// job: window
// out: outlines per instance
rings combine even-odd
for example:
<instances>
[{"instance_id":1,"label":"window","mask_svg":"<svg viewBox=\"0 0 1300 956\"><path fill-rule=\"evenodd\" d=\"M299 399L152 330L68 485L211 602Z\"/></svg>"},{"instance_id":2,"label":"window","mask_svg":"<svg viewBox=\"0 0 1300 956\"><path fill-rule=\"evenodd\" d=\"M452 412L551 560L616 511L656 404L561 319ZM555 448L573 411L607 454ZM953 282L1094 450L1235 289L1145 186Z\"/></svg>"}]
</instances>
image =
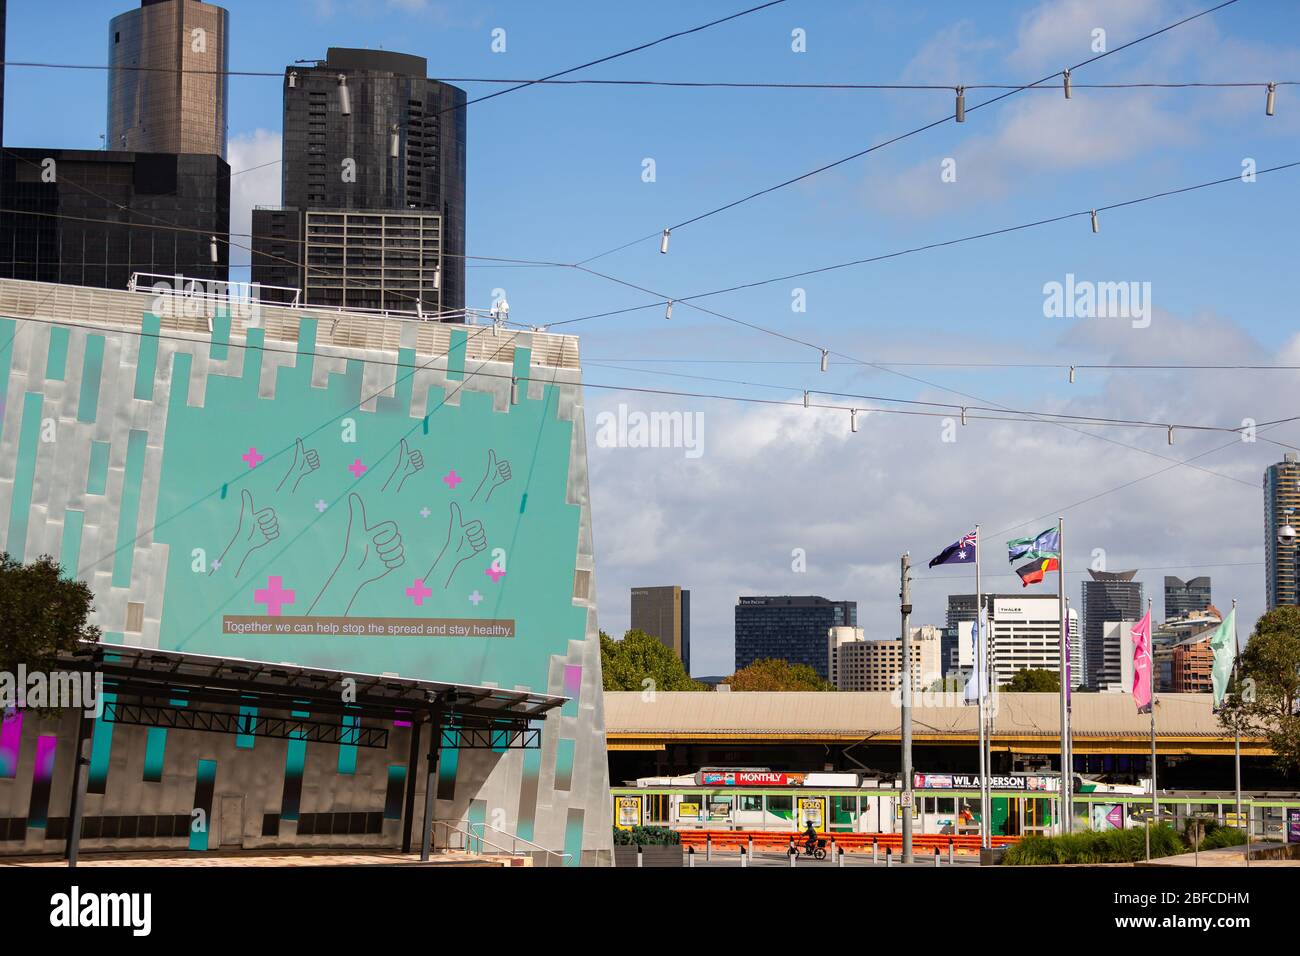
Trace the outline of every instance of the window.
<instances>
[{"instance_id":1,"label":"window","mask_svg":"<svg viewBox=\"0 0 1300 956\"><path fill-rule=\"evenodd\" d=\"M739 798L739 809L743 811L762 811L762 797L754 795L741 795Z\"/></svg>"},{"instance_id":2,"label":"window","mask_svg":"<svg viewBox=\"0 0 1300 956\"><path fill-rule=\"evenodd\" d=\"M793 810L792 797L787 795L767 796L767 812L783 819L791 819L793 815Z\"/></svg>"}]
</instances>

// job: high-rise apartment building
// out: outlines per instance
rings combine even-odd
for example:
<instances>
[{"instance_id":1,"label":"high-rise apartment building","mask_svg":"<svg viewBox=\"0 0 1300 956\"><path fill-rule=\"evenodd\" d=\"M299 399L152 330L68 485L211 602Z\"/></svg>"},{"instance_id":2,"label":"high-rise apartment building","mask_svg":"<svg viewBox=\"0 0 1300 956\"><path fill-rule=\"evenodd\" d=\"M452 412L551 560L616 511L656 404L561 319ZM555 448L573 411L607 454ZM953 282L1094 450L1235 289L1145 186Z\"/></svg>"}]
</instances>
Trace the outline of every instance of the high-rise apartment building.
<instances>
[{"instance_id":1,"label":"high-rise apartment building","mask_svg":"<svg viewBox=\"0 0 1300 956\"><path fill-rule=\"evenodd\" d=\"M1134 580L1137 570L1113 572L1097 571L1089 569L1090 580L1084 580L1082 587L1083 651L1086 672L1084 683L1095 690L1103 685L1102 674L1105 660L1104 629L1108 622L1138 621L1146 611L1142 583Z\"/></svg>"},{"instance_id":2,"label":"high-rise apartment building","mask_svg":"<svg viewBox=\"0 0 1300 956\"><path fill-rule=\"evenodd\" d=\"M1267 609L1271 610L1277 606L1300 604L1300 588L1297 576L1297 559L1300 537L1281 535L1284 529L1300 530L1300 454L1287 452L1282 462L1269 466L1264 475L1265 521L1266 591Z\"/></svg>"},{"instance_id":3,"label":"high-rise apartment building","mask_svg":"<svg viewBox=\"0 0 1300 956\"><path fill-rule=\"evenodd\" d=\"M856 601L831 601L819 596L741 596L735 608L735 666L737 671L760 659L779 659L810 666L824 679L829 679L829 665L827 657L827 632L831 627L857 626Z\"/></svg>"},{"instance_id":4,"label":"high-rise apartment building","mask_svg":"<svg viewBox=\"0 0 1300 956\"><path fill-rule=\"evenodd\" d=\"M198 0L142 0L140 7L111 19L109 27L109 92L107 118L107 149L131 152L212 154L225 158L227 149L228 37L228 12L222 7Z\"/></svg>"},{"instance_id":5,"label":"high-rise apartment building","mask_svg":"<svg viewBox=\"0 0 1300 956\"><path fill-rule=\"evenodd\" d=\"M1210 576L1200 576L1187 580L1172 576L1164 576L1164 619L1184 617L1194 611L1203 611L1210 607L1212 600Z\"/></svg>"},{"instance_id":6,"label":"high-rise apartment building","mask_svg":"<svg viewBox=\"0 0 1300 956\"><path fill-rule=\"evenodd\" d=\"M341 308L415 312L462 321L465 302L465 199L466 127L464 90L427 78L427 61L421 57L378 50L329 48L325 61L291 66L285 70L281 207L254 209L252 279L266 286L289 286L303 290L302 302Z\"/></svg>"},{"instance_id":7,"label":"high-rise apartment building","mask_svg":"<svg viewBox=\"0 0 1300 956\"><path fill-rule=\"evenodd\" d=\"M861 627L830 627L827 637L828 679L840 691L892 692L902 684L902 652L900 639L867 640ZM941 629L929 624L911 629L909 643L910 683L914 691L925 690L941 680Z\"/></svg>"},{"instance_id":8,"label":"high-rise apartment building","mask_svg":"<svg viewBox=\"0 0 1300 956\"><path fill-rule=\"evenodd\" d=\"M641 630L672 649L690 674L690 591L677 586L631 588L631 606L630 621L632 630Z\"/></svg>"}]
</instances>

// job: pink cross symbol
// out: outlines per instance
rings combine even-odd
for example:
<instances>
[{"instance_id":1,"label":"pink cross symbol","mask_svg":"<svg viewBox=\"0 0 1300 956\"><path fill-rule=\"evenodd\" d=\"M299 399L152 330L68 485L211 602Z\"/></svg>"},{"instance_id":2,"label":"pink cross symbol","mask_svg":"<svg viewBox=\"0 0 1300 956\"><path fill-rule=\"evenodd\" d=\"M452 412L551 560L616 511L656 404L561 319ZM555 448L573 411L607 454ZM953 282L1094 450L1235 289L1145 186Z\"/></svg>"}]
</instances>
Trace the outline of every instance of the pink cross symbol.
<instances>
[{"instance_id":1,"label":"pink cross symbol","mask_svg":"<svg viewBox=\"0 0 1300 956\"><path fill-rule=\"evenodd\" d=\"M485 574L489 576L493 581L495 583L499 582L499 579L506 574L506 571L497 567L494 563L485 570Z\"/></svg>"},{"instance_id":2,"label":"pink cross symbol","mask_svg":"<svg viewBox=\"0 0 1300 956\"><path fill-rule=\"evenodd\" d=\"M413 582L413 585L405 590L406 595L411 597L415 606L422 606L424 599L432 595L432 590L427 587L422 579L418 579Z\"/></svg>"},{"instance_id":3,"label":"pink cross symbol","mask_svg":"<svg viewBox=\"0 0 1300 956\"><path fill-rule=\"evenodd\" d=\"M255 468L260 462L264 460L264 456L257 452L256 447L250 447L247 453L241 457L248 465L250 469Z\"/></svg>"},{"instance_id":4,"label":"pink cross symbol","mask_svg":"<svg viewBox=\"0 0 1300 956\"><path fill-rule=\"evenodd\" d=\"M367 471L367 467L357 457L352 464L348 466L348 470L353 474L355 478L358 478Z\"/></svg>"},{"instance_id":5,"label":"pink cross symbol","mask_svg":"<svg viewBox=\"0 0 1300 956\"><path fill-rule=\"evenodd\" d=\"M448 485L450 489L454 490L458 484L464 480L452 469L442 480Z\"/></svg>"},{"instance_id":6,"label":"pink cross symbol","mask_svg":"<svg viewBox=\"0 0 1300 956\"><path fill-rule=\"evenodd\" d=\"M283 589L281 576L270 576L268 580L268 586L264 589L256 589L254 597L255 603L264 603L267 607L267 615L272 616L281 616L281 606L295 604L295 591Z\"/></svg>"}]
</instances>

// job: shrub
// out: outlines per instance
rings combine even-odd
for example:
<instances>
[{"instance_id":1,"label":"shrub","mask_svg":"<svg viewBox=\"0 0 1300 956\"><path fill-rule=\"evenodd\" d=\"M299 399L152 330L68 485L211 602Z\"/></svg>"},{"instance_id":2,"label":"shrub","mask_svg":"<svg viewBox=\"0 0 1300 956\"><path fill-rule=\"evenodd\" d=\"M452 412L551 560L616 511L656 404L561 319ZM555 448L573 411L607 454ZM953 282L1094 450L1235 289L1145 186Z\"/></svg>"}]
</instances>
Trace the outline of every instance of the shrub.
<instances>
[{"instance_id":1,"label":"shrub","mask_svg":"<svg viewBox=\"0 0 1300 956\"><path fill-rule=\"evenodd\" d=\"M1121 830L1088 831L1051 837L1029 836L1009 847L1002 861L1003 866L1134 862L1146 857L1146 839L1144 830L1139 827ZM1162 857L1185 852L1185 845L1176 832L1166 825L1151 828L1151 857Z\"/></svg>"},{"instance_id":2,"label":"shrub","mask_svg":"<svg viewBox=\"0 0 1300 956\"><path fill-rule=\"evenodd\" d=\"M648 827L638 826L628 829L614 828L614 837L613 841L615 845L639 845L643 846L660 845L680 845L680 835L678 831L664 827Z\"/></svg>"},{"instance_id":3,"label":"shrub","mask_svg":"<svg viewBox=\"0 0 1300 956\"><path fill-rule=\"evenodd\" d=\"M1218 825L1217 823L1208 823L1202 838L1196 849L1202 851L1232 846L1244 845L1246 841L1246 836L1244 832L1237 828Z\"/></svg>"}]
</instances>

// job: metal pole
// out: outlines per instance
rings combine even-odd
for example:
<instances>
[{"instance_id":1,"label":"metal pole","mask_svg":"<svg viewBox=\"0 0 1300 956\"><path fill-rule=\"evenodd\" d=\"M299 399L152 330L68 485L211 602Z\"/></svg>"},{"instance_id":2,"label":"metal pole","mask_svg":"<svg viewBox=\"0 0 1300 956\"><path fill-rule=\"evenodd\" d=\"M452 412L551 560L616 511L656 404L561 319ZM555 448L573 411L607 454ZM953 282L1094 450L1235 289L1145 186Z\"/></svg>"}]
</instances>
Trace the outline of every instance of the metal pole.
<instances>
[{"instance_id":1,"label":"metal pole","mask_svg":"<svg viewBox=\"0 0 1300 956\"><path fill-rule=\"evenodd\" d=\"M1237 824L1240 828L1242 822L1242 789L1241 756L1240 711L1239 708L1234 717L1235 801ZM1239 651L1237 640L1235 611L1237 606L1237 598L1232 601L1234 630L1233 637L1234 658L1232 674L1232 682L1236 696L1236 703L1240 704L1240 689L1237 682L1237 662ZM1247 832L1247 859L1249 854L1249 836Z\"/></svg>"},{"instance_id":2,"label":"metal pole","mask_svg":"<svg viewBox=\"0 0 1300 956\"><path fill-rule=\"evenodd\" d=\"M1069 687L1068 660L1069 626L1065 606L1065 574L1063 532L1063 517L1058 517L1058 613L1060 621L1059 659L1060 695L1059 707L1061 787L1061 824L1063 833L1072 832L1072 768L1070 764L1069 741L1069 708L1068 701Z\"/></svg>"},{"instance_id":3,"label":"metal pole","mask_svg":"<svg viewBox=\"0 0 1300 956\"><path fill-rule=\"evenodd\" d=\"M990 799L988 778L991 771L991 727L987 715L987 699L986 690L989 684L987 652L987 638L981 625L981 615L983 604L981 574L980 527L977 523L975 527L975 571L976 575L975 652L976 679L980 682L977 690L980 752L979 759L981 820L980 824L981 846L990 845L991 833Z\"/></svg>"},{"instance_id":4,"label":"metal pole","mask_svg":"<svg viewBox=\"0 0 1300 956\"><path fill-rule=\"evenodd\" d=\"M441 708L434 710L431 722L431 737L427 763L426 787L421 850L421 860L427 862L430 857L437 783L437 775L440 753L443 715Z\"/></svg>"},{"instance_id":5,"label":"metal pole","mask_svg":"<svg viewBox=\"0 0 1300 956\"><path fill-rule=\"evenodd\" d=\"M910 651L910 617L911 611L909 579L910 559L906 551L900 559L901 575L900 607L901 613L901 709L902 773L905 798L902 817L903 861L907 865L913 862L912 820L912 804L913 799L911 701L912 689Z\"/></svg>"},{"instance_id":6,"label":"metal pole","mask_svg":"<svg viewBox=\"0 0 1300 956\"><path fill-rule=\"evenodd\" d=\"M402 845L402 853L411 853L416 791L418 776L420 740L423 723L418 714L413 714L411 722L411 735L404 806L404 815Z\"/></svg>"},{"instance_id":7,"label":"metal pole","mask_svg":"<svg viewBox=\"0 0 1300 956\"><path fill-rule=\"evenodd\" d=\"M69 825L65 848L69 868L76 868L78 859L88 773L89 759L86 755L87 743L93 740L94 725L92 720L82 715L79 719L77 746L74 756L74 775L72 783L72 794Z\"/></svg>"}]
</instances>

